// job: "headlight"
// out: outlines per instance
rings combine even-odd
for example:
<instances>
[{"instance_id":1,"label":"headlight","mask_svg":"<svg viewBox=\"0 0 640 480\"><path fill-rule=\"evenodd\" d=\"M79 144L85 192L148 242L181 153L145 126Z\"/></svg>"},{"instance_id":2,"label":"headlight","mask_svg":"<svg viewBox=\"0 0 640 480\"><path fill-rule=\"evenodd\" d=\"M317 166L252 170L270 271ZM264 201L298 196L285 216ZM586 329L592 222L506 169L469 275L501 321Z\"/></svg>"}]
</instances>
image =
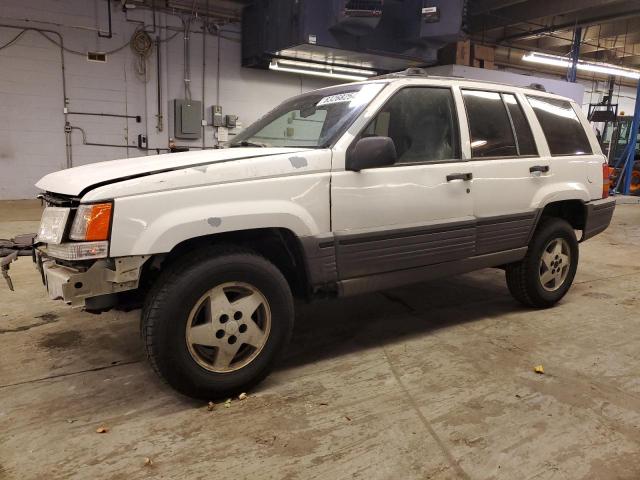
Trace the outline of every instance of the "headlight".
<instances>
[{"instance_id":1,"label":"headlight","mask_svg":"<svg viewBox=\"0 0 640 480\"><path fill-rule=\"evenodd\" d=\"M111 221L112 207L112 203L103 203L99 204L94 204L80 205L77 210L69 235L70 239L80 241L100 241L108 239Z\"/></svg>"},{"instance_id":2,"label":"headlight","mask_svg":"<svg viewBox=\"0 0 640 480\"><path fill-rule=\"evenodd\" d=\"M44 209L36 241L39 242L44 242L53 244L57 244L61 243L65 231L70 210L68 208L52 207L48 207Z\"/></svg>"}]
</instances>

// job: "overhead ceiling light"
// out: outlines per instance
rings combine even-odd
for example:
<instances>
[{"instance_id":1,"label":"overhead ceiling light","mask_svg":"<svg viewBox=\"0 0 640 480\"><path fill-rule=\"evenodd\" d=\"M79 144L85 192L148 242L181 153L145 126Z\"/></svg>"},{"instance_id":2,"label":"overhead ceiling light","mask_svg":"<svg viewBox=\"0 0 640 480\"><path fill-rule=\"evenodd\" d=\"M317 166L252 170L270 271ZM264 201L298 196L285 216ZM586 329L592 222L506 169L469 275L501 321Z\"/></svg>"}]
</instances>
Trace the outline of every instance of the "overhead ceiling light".
<instances>
[{"instance_id":1,"label":"overhead ceiling light","mask_svg":"<svg viewBox=\"0 0 640 480\"><path fill-rule=\"evenodd\" d=\"M377 75L375 71L359 69L355 68L316 64L283 59L284 60L273 60L269 66L270 70L287 72L321 77L357 81L367 80L371 76Z\"/></svg>"},{"instance_id":2,"label":"overhead ceiling light","mask_svg":"<svg viewBox=\"0 0 640 480\"><path fill-rule=\"evenodd\" d=\"M617 76L634 79L640 79L640 71L624 67L620 67L612 64L593 62L588 62L579 60L576 66L578 70L587 71ZM530 52L522 57L524 61L549 65L568 68L571 67L572 61L565 57L534 52Z\"/></svg>"}]
</instances>

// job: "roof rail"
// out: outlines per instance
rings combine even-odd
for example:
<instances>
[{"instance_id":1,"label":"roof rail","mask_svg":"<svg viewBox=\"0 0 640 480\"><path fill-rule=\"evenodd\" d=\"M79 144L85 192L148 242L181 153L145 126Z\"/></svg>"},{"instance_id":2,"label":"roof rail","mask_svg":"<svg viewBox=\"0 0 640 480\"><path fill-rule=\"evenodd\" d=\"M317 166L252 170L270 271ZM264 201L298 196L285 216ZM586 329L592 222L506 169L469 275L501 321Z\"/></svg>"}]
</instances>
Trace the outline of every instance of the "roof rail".
<instances>
[{"instance_id":1,"label":"roof rail","mask_svg":"<svg viewBox=\"0 0 640 480\"><path fill-rule=\"evenodd\" d=\"M547 91L543 84L537 83L532 83L527 87L534 90L536 90L545 92Z\"/></svg>"},{"instance_id":2,"label":"roof rail","mask_svg":"<svg viewBox=\"0 0 640 480\"><path fill-rule=\"evenodd\" d=\"M399 73L408 76L429 76L429 75L425 69L418 67L410 67Z\"/></svg>"}]
</instances>

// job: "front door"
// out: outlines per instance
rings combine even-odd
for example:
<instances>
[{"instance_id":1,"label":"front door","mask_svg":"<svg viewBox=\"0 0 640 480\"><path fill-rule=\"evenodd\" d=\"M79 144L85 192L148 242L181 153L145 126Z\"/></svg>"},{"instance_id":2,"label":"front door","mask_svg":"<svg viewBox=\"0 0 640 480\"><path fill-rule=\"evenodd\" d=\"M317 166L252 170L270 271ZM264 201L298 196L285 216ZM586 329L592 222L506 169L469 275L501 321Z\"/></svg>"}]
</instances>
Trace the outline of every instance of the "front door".
<instances>
[{"instance_id":1,"label":"front door","mask_svg":"<svg viewBox=\"0 0 640 480\"><path fill-rule=\"evenodd\" d=\"M472 180L468 178L469 164L461 158L459 123L451 88L421 86L400 88L383 106L354 141L366 136L387 136L393 140L397 151L397 163L388 167L367 169L359 172L337 171L332 174L331 195L332 229L337 240L336 247L339 279L346 279L452 261L472 256L475 248L475 227L471 189Z\"/></svg>"}]
</instances>

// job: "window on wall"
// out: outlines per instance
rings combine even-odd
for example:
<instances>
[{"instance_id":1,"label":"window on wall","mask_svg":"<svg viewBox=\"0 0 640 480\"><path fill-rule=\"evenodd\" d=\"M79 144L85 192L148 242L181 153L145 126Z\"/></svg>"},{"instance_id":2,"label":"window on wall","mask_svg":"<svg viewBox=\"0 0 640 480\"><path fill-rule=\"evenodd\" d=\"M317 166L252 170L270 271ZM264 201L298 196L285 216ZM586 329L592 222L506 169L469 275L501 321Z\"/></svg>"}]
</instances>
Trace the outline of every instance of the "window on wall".
<instances>
[{"instance_id":1,"label":"window on wall","mask_svg":"<svg viewBox=\"0 0 640 480\"><path fill-rule=\"evenodd\" d=\"M502 157L517 156L518 153L510 119L501 96L499 92L493 92L470 90L463 90L462 92L468 117L471 142L472 157L476 158L491 157Z\"/></svg>"},{"instance_id":2,"label":"window on wall","mask_svg":"<svg viewBox=\"0 0 640 480\"><path fill-rule=\"evenodd\" d=\"M512 122L516 137L518 150L519 155L523 156L534 155L538 154L533 135L529 124L515 96L511 94L502 94L503 98L508 110Z\"/></svg>"},{"instance_id":3,"label":"window on wall","mask_svg":"<svg viewBox=\"0 0 640 480\"><path fill-rule=\"evenodd\" d=\"M562 100L530 96L526 96L534 111L546 137L551 155L576 155L591 154L592 150L588 138L580 121L570 102Z\"/></svg>"},{"instance_id":4,"label":"window on wall","mask_svg":"<svg viewBox=\"0 0 640 480\"><path fill-rule=\"evenodd\" d=\"M460 153L457 118L451 89L431 87L411 87L402 89L392 97L366 128L360 137L375 136L388 136L394 141L398 158L396 164L430 162L460 159Z\"/></svg>"}]
</instances>

